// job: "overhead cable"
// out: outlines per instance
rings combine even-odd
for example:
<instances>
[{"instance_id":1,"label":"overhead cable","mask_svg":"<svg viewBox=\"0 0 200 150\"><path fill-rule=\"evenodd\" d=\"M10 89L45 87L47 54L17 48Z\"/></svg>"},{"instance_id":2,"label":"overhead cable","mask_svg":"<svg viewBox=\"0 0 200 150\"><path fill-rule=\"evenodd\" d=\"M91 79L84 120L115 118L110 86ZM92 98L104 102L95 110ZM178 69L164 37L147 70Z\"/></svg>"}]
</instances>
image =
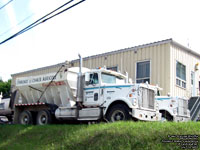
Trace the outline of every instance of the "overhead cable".
<instances>
[{"instance_id":1,"label":"overhead cable","mask_svg":"<svg viewBox=\"0 0 200 150\"><path fill-rule=\"evenodd\" d=\"M14 29L15 27L23 23L34 15L33 13L18 23L16 24L17 25L10 28L6 31L0 34L0 37Z\"/></svg>"},{"instance_id":2,"label":"overhead cable","mask_svg":"<svg viewBox=\"0 0 200 150\"><path fill-rule=\"evenodd\" d=\"M68 7L57 13L53 15L52 14L54 13L63 7L67 5L73 1L75 0L70 0L72 1L69 1L63 5L54 10L41 18L29 25L18 32L11 36L5 40L4 39L1 43L0 41L0 45L8 41L21 34L35 27L40 24L41 24L54 17L72 8L81 3L85 1L86 0L82 0L74 4L69 7ZM51 14L53 16L50 16ZM49 16L51 17L48 17Z\"/></svg>"},{"instance_id":3,"label":"overhead cable","mask_svg":"<svg viewBox=\"0 0 200 150\"><path fill-rule=\"evenodd\" d=\"M7 3L0 7L0 10L6 6L11 2L14 0L11 0L7 2Z\"/></svg>"}]
</instances>

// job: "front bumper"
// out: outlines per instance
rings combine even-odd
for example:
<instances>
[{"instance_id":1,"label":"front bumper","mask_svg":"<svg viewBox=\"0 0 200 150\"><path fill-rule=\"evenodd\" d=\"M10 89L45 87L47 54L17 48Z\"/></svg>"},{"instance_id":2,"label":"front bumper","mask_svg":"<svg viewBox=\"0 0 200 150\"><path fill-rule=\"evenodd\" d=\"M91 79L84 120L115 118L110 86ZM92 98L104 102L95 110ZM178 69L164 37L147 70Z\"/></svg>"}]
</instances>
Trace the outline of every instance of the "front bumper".
<instances>
[{"instance_id":1,"label":"front bumper","mask_svg":"<svg viewBox=\"0 0 200 150\"><path fill-rule=\"evenodd\" d=\"M174 118L173 121L178 122L187 122L191 120L191 118L187 116L180 116L176 115L172 117Z\"/></svg>"},{"instance_id":2,"label":"front bumper","mask_svg":"<svg viewBox=\"0 0 200 150\"><path fill-rule=\"evenodd\" d=\"M153 111L141 109L132 109L132 114L131 112L132 117L133 117L139 120L148 121L161 121L161 113L157 112L158 111Z\"/></svg>"}]
</instances>

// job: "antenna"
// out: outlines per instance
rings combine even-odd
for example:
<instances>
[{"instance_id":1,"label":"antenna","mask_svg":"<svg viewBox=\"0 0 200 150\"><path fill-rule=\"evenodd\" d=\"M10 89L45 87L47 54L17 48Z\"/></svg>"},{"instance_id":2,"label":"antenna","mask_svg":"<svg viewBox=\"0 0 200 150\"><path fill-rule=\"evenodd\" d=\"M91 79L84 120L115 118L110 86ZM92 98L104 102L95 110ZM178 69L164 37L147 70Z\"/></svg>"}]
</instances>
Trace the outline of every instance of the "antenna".
<instances>
[{"instance_id":1,"label":"antenna","mask_svg":"<svg viewBox=\"0 0 200 150\"><path fill-rule=\"evenodd\" d=\"M187 40L187 47L190 48L189 39L188 37Z\"/></svg>"}]
</instances>

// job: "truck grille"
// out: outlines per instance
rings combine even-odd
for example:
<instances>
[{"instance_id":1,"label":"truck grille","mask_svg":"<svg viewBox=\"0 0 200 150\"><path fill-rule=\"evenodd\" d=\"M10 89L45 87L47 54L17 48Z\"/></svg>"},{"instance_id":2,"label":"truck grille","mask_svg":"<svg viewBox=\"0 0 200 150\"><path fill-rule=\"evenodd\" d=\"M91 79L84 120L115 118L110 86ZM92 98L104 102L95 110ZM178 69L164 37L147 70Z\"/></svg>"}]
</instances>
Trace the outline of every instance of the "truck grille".
<instances>
[{"instance_id":1,"label":"truck grille","mask_svg":"<svg viewBox=\"0 0 200 150\"><path fill-rule=\"evenodd\" d=\"M188 100L180 98L179 98L178 102L179 104L178 111L178 115L183 116L187 115L188 104Z\"/></svg>"},{"instance_id":2,"label":"truck grille","mask_svg":"<svg viewBox=\"0 0 200 150\"><path fill-rule=\"evenodd\" d=\"M155 99L154 91L149 89L144 88L140 88L142 89L142 100L141 107L150 109L154 109L154 105Z\"/></svg>"}]
</instances>

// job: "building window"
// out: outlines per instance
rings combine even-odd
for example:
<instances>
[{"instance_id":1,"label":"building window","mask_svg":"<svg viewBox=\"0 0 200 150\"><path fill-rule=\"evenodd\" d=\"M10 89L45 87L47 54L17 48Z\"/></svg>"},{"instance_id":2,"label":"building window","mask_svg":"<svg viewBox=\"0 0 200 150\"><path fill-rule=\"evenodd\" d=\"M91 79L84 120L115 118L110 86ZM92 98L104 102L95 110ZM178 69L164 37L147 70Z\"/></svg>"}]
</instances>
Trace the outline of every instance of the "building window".
<instances>
[{"instance_id":1,"label":"building window","mask_svg":"<svg viewBox=\"0 0 200 150\"><path fill-rule=\"evenodd\" d=\"M185 65L184 65L177 61L176 64L176 85L180 86L181 87L186 88L186 69Z\"/></svg>"},{"instance_id":2,"label":"building window","mask_svg":"<svg viewBox=\"0 0 200 150\"><path fill-rule=\"evenodd\" d=\"M137 62L137 64L136 69L137 67L136 74L136 82L139 83L146 83L146 82L150 83L150 61L146 61L142 62Z\"/></svg>"},{"instance_id":3,"label":"building window","mask_svg":"<svg viewBox=\"0 0 200 150\"><path fill-rule=\"evenodd\" d=\"M114 67L107 67L107 70L117 71L116 72L118 71L118 67L116 66Z\"/></svg>"}]
</instances>

